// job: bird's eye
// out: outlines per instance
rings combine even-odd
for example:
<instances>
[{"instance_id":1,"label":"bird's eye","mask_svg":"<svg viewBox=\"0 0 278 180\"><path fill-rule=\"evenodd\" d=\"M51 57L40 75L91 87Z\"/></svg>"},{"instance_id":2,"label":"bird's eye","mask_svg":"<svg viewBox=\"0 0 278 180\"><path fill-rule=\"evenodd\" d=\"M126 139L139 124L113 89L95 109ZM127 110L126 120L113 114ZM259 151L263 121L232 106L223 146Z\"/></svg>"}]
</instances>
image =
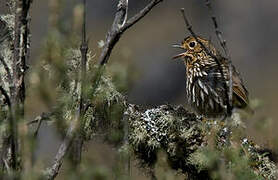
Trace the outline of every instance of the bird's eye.
<instances>
[{"instance_id":1,"label":"bird's eye","mask_svg":"<svg viewBox=\"0 0 278 180\"><path fill-rule=\"evenodd\" d=\"M189 45L191 48L194 48L196 44L194 41L192 42L190 42Z\"/></svg>"}]
</instances>

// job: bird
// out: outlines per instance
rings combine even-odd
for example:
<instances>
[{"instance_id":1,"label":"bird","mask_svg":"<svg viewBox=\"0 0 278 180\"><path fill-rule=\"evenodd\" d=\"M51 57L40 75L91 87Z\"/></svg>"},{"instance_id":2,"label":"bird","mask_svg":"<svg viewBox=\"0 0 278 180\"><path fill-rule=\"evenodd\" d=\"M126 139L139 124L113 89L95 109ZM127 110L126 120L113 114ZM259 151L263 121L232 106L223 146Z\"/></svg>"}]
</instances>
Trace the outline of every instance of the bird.
<instances>
[{"instance_id":1,"label":"bird","mask_svg":"<svg viewBox=\"0 0 278 180\"><path fill-rule=\"evenodd\" d=\"M186 94L188 103L195 112L202 117L213 118L230 116L232 114L227 114L227 108L233 109L249 109L249 100L248 98L249 94L238 71L236 69L234 65L232 65L232 100L228 107L229 99L228 93L229 91L229 80L230 78L229 63L228 59L221 55L221 54L210 41L199 36L188 36L179 44L172 45L173 47L182 49L183 52L173 57L173 59L181 58L183 61L186 68Z\"/></svg>"}]
</instances>

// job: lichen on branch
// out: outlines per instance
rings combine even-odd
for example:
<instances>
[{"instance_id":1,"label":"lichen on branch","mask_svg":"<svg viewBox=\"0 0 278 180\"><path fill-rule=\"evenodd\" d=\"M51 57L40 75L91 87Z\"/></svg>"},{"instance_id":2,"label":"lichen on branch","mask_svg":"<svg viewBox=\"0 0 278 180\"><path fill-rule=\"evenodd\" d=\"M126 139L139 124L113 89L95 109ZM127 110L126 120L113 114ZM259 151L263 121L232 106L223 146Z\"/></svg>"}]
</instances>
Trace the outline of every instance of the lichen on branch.
<instances>
[{"instance_id":1,"label":"lichen on branch","mask_svg":"<svg viewBox=\"0 0 278 180\"><path fill-rule=\"evenodd\" d=\"M224 179L229 176L236 179L243 177L254 179L277 179L277 168L274 163L269 158L268 154L261 151L261 148L245 138L244 137L244 128L237 123L222 122L218 120L201 120L183 107L179 106L163 105L155 108L144 110L135 105L129 105L127 111L130 128L129 141L130 145L133 150L136 157L140 159L143 165L148 167L153 168L158 159L157 152L164 151L167 155L170 167L180 173L185 175L190 179L200 179L206 177L206 179Z\"/></svg>"}]
</instances>

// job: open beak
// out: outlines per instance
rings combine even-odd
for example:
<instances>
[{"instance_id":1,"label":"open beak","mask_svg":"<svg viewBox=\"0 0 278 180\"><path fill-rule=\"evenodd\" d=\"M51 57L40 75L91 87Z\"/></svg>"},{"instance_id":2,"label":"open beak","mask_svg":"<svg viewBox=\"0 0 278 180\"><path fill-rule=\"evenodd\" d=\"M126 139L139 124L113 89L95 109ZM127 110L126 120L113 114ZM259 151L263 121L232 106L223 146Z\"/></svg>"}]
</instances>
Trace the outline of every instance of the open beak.
<instances>
[{"instance_id":1,"label":"open beak","mask_svg":"<svg viewBox=\"0 0 278 180\"><path fill-rule=\"evenodd\" d=\"M172 47L175 48L184 49L184 47L178 44L173 44Z\"/></svg>"},{"instance_id":2,"label":"open beak","mask_svg":"<svg viewBox=\"0 0 278 180\"><path fill-rule=\"evenodd\" d=\"M173 57L172 58L172 59L176 59L181 57L185 57L186 55L186 51L185 53L181 53Z\"/></svg>"},{"instance_id":3,"label":"open beak","mask_svg":"<svg viewBox=\"0 0 278 180\"><path fill-rule=\"evenodd\" d=\"M171 58L174 59L175 59L186 56L186 52L182 52L184 53L181 53ZM174 48L178 48L186 51L186 49L182 46L178 44L175 44L171 46Z\"/></svg>"}]
</instances>

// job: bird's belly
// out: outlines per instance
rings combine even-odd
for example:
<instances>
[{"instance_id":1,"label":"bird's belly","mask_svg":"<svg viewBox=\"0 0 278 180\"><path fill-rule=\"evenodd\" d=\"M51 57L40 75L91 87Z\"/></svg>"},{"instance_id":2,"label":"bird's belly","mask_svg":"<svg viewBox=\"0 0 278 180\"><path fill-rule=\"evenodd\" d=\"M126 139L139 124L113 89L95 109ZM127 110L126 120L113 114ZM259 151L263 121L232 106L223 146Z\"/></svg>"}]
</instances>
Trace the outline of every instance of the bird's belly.
<instances>
[{"instance_id":1,"label":"bird's belly","mask_svg":"<svg viewBox=\"0 0 278 180\"><path fill-rule=\"evenodd\" d=\"M196 79L189 79L191 78L187 79L187 95L188 103L193 109L196 113L205 117L220 117L224 115L225 115L226 111L226 107L227 106L223 105L223 100L217 91L211 88L208 84L204 83L200 80Z\"/></svg>"}]
</instances>

